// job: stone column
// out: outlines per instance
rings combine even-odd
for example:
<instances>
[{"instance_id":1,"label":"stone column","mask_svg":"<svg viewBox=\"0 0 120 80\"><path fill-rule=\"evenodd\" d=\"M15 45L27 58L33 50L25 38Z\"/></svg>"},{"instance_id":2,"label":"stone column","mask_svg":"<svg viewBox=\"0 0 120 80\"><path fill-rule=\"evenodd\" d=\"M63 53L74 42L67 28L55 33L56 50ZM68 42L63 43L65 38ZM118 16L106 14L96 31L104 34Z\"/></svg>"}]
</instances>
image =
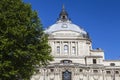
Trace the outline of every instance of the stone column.
<instances>
[{"instance_id":1,"label":"stone column","mask_svg":"<svg viewBox=\"0 0 120 80\"><path fill-rule=\"evenodd\" d=\"M78 55L78 40L77 42L77 57Z\"/></svg>"},{"instance_id":2,"label":"stone column","mask_svg":"<svg viewBox=\"0 0 120 80\"><path fill-rule=\"evenodd\" d=\"M60 40L60 54L58 55L61 55L62 51L61 53L62 49L62 45L61 47L62 43Z\"/></svg>"},{"instance_id":3,"label":"stone column","mask_svg":"<svg viewBox=\"0 0 120 80\"><path fill-rule=\"evenodd\" d=\"M78 40L78 57L80 53L80 42Z\"/></svg>"},{"instance_id":4,"label":"stone column","mask_svg":"<svg viewBox=\"0 0 120 80\"><path fill-rule=\"evenodd\" d=\"M105 74L103 69L102 72L103 80L105 80Z\"/></svg>"},{"instance_id":5,"label":"stone column","mask_svg":"<svg viewBox=\"0 0 120 80\"><path fill-rule=\"evenodd\" d=\"M54 55L54 49L55 51L54 43L55 45L54 41L51 41L51 45L50 46L52 47L52 51L51 54Z\"/></svg>"},{"instance_id":6,"label":"stone column","mask_svg":"<svg viewBox=\"0 0 120 80\"><path fill-rule=\"evenodd\" d=\"M88 68L87 73L88 77L87 75L88 80L90 80L90 73L91 73L89 69Z\"/></svg>"},{"instance_id":7,"label":"stone column","mask_svg":"<svg viewBox=\"0 0 120 80\"><path fill-rule=\"evenodd\" d=\"M71 48L70 42L69 40L68 45L69 48L67 49L69 49L68 54L70 56L71 49L70 46Z\"/></svg>"},{"instance_id":8,"label":"stone column","mask_svg":"<svg viewBox=\"0 0 120 80\"><path fill-rule=\"evenodd\" d=\"M53 53L54 51L53 55L56 55L56 42L54 40L54 44L53 48L54 46L54 50Z\"/></svg>"},{"instance_id":9,"label":"stone column","mask_svg":"<svg viewBox=\"0 0 120 80\"><path fill-rule=\"evenodd\" d=\"M72 44L71 46L72 42L70 40L70 55L72 55L71 51L72 53Z\"/></svg>"},{"instance_id":10,"label":"stone column","mask_svg":"<svg viewBox=\"0 0 120 80\"><path fill-rule=\"evenodd\" d=\"M78 52L77 49L77 42L75 42L75 49L76 51L75 52L76 57Z\"/></svg>"},{"instance_id":11,"label":"stone column","mask_svg":"<svg viewBox=\"0 0 120 80\"><path fill-rule=\"evenodd\" d=\"M60 51L60 55L63 55L63 41L61 41L60 49L61 47Z\"/></svg>"}]
</instances>

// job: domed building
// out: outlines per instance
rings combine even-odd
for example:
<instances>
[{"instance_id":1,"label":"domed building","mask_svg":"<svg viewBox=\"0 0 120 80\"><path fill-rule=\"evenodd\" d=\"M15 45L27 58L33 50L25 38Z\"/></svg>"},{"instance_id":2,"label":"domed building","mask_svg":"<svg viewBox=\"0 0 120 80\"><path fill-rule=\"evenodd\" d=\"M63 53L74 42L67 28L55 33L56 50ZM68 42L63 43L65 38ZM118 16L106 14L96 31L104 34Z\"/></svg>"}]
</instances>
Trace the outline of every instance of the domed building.
<instances>
[{"instance_id":1,"label":"domed building","mask_svg":"<svg viewBox=\"0 0 120 80\"><path fill-rule=\"evenodd\" d=\"M56 23L49 27L45 30L45 33L49 35L48 40L49 38L49 43L52 49L51 55L54 57L54 61L51 61L50 64L44 67L38 68L38 73L32 76L31 80L120 80L120 61L118 60L105 60L104 56L104 52L101 48L93 49L92 46L92 42L90 38L88 33L83 29L79 26L72 23L68 16L68 14L63 5L63 7L59 15L59 17Z\"/></svg>"}]
</instances>

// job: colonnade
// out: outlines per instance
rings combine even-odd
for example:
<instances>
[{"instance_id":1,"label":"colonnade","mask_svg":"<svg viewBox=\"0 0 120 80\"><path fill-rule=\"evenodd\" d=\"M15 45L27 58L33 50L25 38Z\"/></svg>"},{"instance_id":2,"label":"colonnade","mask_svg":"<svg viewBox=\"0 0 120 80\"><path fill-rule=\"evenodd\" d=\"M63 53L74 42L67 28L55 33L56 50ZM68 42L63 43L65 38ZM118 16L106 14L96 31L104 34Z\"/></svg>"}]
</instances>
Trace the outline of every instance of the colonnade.
<instances>
[{"instance_id":1,"label":"colonnade","mask_svg":"<svg viewBox=\"0 0 120 80\"><path fill-rule=\"evenodd\" d=\"M80 50L79 51L79 46L80 46L78 42L79 41L53 41L51 46L53 51L53 53L51 54L56 55L62 55L60 56L64 55L62 56L67 55L72 55L77 56ZM66 53L65 54L64 47L66 44L68 47L68 52ZM60 48L60 53L57 53L57 46L61 47ZM73 51L73 46L75 49L74 54Z\"/></svg>"}]
</instances>

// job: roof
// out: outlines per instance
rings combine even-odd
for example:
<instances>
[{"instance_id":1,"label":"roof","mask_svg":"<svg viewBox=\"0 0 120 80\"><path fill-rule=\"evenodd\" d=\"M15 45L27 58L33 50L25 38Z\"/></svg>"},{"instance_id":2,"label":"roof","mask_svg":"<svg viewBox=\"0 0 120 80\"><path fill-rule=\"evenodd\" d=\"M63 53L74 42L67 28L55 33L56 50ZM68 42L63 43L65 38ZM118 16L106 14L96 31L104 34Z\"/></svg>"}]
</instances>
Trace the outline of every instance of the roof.
<instances>
[{"instance_id":1,"label":"roof","mask_svg":"<svg viewBox=\"0 0 120 80\"><path fill-rule=\"evenodd\" d=\"M45 33L50 34L54 32L63 31L70 31L77 32L83 35L83 37L86 36L88 37L89 36L88 33L79 26L72 23L68 16L68 14L64 7L64 5L59 15L59 17L56 23L48 27L45 31Z\"/></svg>"},{"instance_id":2,"label":"roof","mask_svg":"<svg viewBox=\"0 0 120 80\"><path fill-rule=\"evenodd\" d=\"M49 33L48 34L59 31L72 31L84 34L87 34L87 32L83 30L83 29L76 25L72 23L70 22L72 21L67 21L63 22L61 21L57 21L56 23L51 26L47 29L46 28L45 33Z\"/></svg>"}]
</instances>

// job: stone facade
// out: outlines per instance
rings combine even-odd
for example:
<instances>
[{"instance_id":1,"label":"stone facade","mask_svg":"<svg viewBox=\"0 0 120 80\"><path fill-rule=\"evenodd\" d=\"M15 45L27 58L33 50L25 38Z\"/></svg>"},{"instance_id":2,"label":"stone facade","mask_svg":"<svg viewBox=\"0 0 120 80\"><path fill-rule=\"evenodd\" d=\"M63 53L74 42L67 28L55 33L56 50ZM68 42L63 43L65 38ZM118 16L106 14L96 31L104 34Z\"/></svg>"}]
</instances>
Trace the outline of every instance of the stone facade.
<instances>
[{"instance_id":1,"label":"stone facade","mask_svg":"<svg viewBox=\"0 0 120 80\"><path fill-rule=\"evenodd\" d=\"M69 20L68 15L64 8L63 6L61 13L60 11L60 13L59 18L56 23L51 26L47 29L46 28L45 33L49 35L49 43L52 49L51 55L52 54L54 58L54 61L50 62L49 66L38 68L38 73L33 75L31 78L31 80L120 80L120 61L118 60L105 60L104 56L104 52L103 50L99 48L95 49L92 48L92 43L88 33L78 26L74 24Z\"/></svg>"}]
</instances>

